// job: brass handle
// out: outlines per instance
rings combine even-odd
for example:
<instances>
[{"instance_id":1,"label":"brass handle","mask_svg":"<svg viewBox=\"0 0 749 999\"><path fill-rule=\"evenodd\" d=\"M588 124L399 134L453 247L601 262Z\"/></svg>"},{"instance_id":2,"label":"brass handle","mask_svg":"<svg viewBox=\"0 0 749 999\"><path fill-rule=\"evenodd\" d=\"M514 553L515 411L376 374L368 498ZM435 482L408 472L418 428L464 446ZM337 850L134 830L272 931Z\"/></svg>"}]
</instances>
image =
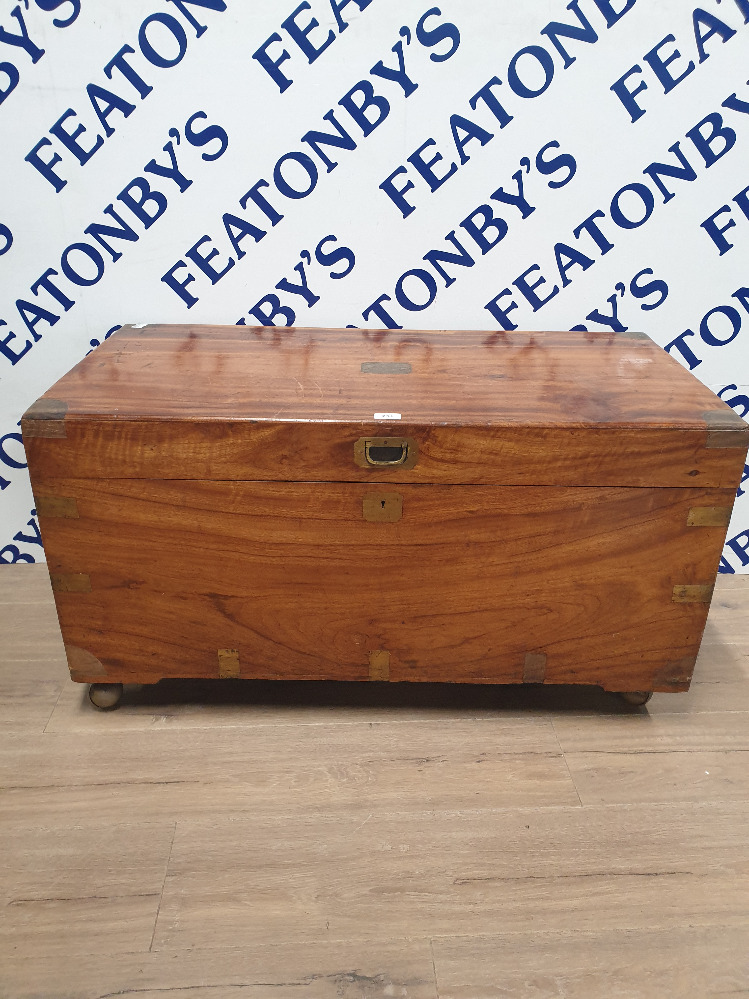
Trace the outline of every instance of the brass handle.
<instances>
[{"instance_id":1,"label":"brass handle","mask_svg":"<svg viewBox=\"0 0 749 999\"><path fill-rule=\"evenodd\" d=\"M361 467L370 468L394 467L413 468L418 458L418 446L415 440L411 438L362 438L354 444L354 456L356 464Z\"/></svg>"},{"instance_id":2,"label":"brass handle","mask_svg":"<svg viewBox=\"0 0 749 999\"><path fill-rule=\"evenodd\" d=\"M368 463L374 466L386 466L401 465L408 459L408 443L405 439L386 443L367 440L365 444L365 456Z\"/></svg>"}]
</instances>

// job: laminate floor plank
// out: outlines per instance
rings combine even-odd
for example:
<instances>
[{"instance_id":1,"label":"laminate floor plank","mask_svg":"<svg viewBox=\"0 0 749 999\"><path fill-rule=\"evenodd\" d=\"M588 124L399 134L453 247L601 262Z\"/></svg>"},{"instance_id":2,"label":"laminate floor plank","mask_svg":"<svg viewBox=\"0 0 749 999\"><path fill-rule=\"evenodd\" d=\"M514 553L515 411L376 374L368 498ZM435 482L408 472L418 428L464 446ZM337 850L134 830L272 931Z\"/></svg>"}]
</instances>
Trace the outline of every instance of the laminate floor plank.
<instances>
[{"instance_id":1,"label":"laminate floor plank","mask_svg":"<svg viewBox=\"0 0 749 999\"><path fill-rule=\"evenodd\" d=\"M749 751L749 712L708 712L697 715L682 713L651 714L644 712L633 717L557 717L553 723L564 753L647 753L656 754L664 752L700 753L704 752Z\"/></svg>"},{"instance_id":2,"label":"laminate floor plank","mask_svg":"<svg viewBox=\"0 0 749 999\"><path fill-rule=\"evenodd\" d=\"M318 809L337 810L363 818L372 807L386 811L396 808L415 810L426 808L460 809L474 807L506 808L523 807L534 801L575 807L580 803L561 756L553 763L553 771L544 756L506 757L496 767L505 775L501 778L487 770L481 783L465 774L446 779L437 775L423 781L406 779L405 784L397 775L353 774L342 765L340 775L330 774L330 789L318 796L308 792L300 794L298 804L293 774L278 785L277 802L268 808L269 789L261 793L251 782L189 780L146 783L103 782L99 785L86 785L0 790L0 822L13 824L27 819L43 823L74 822L81 816L95 814L102 824L119 821L136 811L146 821L154 821L166 815L196 819L212 816L223 817L257 812L278 813L291 822L296 814Z\"/></svg>"},{"instance_id":3,"label":"laminate floor plank","mask_svg":"<svg viewBox=\"0 0 749 999\"><path fill-rule=\"evenodd\" d=\"M34 962L38 954L88 953L101 946L111 955L138 946L145 951L150 945L175 828L174 822L107 825L82 821L76 826L41 826L34 824L4 826L0 832L0 855L4 859L0 873L0 949Z\"/></svg>"},{"instance_id":4,"label":"laminate floor plank","mask_svg":"<svg viewBox=\"0 0 749 999\"><path fill-rule=\"evenodd\" d=\"M165 815L230 815L243 811L292 814L318 810L359 812L363 809L512 807L536 804L580 805L550 721L543 719L510 719L495 725L470 720L442 723L431 721L397 724L323 725L195 730L189 733L160 731L132 734L118 731L108 736L46 733L43 737L21 736L0 744L0 815L6 822L41 805L47 815L62 820L83 810L116 818L125 809L137 808L144 820Z\"/></svg>"},{"instance_id":5,"label":"laminate floor plank","mask_svg":"<svg viewBox=\"0 0 749 999\"><path fill-rule=\"evenodd\" d=\"M0 732L7 736L13 733L24 735L31 733L42 733L64 688L69 681L47 662L21 661L4 661L0 666Z\"/></svg>"},{"instance_id":6,"label":"laminate floor plank","mask_svg":"<svg viewBox=\"0 0 749 999\"><path fill-rule=\"evenodd\" d=\"M140 954L70 956L56 953L43 963L23 961L13 957L0 972L0 995L4 986L12 999L37 999L48 996L63 999L94 999L133 995L145 999L323 999L437 999L432 956L428 939L392 939L378 934L370 940L320 942L310 946L302 943L278 944L261 947L250 945L217 951L162 951ZM62 993L60 982L66 983Z\"/></svg>"},{"instance_id":7,"label":"laminate floor plank","mask_svg":"<svg viewBox=\"0 0 749 999\"><path fill-rule=\"evenodd\" d=\"M566 753L565 757L583 805L653 802L743 801L749 800L749 751L699 751L667 752L631 751L627 752Z\"/></svg>"},{"instance_id":8,"label":"laminate floor plank","mask_svg":"<svg viewBox=\"0 0 749 999\"><path fill-rule=\"evenodd\" d=\"M64 897L80 897L136 895L159 892L165 875L175 828L174 822L148 823L142 822L102 826L99 822L81 823L74 825L39 826L35 824L5 826L0 831L0 854L4 859L0 871L0 896L7 901L42 901Z\"/></svg>"},{"instance_id":9,"label":"laminate floor plank","mask_svg":"<svg viewBox=\"0 0 749 999\"><path fill-rule=\"evenodd\" d=\"M0 954L20 955L27 964L41 960L47 961L53 956L71 956L98 952L115 955L124 947L146 952L149 948L161 894L156 890L142 895L128 893L119 897L111 895L99 896L20 900L7 903L0 911ZM66 994L59 989L49 993L50 999L57 999Z\"/></svg>"},{"instance_id":10,"label":"laminate floor plank","mask_svg":"<svg viewBox=\"0 0 749 999\"><path fill-rule=\"evenodd\" d=\"M64 663L67 671L67 665L62 638L53 602L41 602L0 604L0 630L3 658L9 661L36 661Z\"/></svg>"},{"instance_id":11,"label":"laminate floor plank","mask_svg":"<svg viewBox=\"0 0 749 999\"><path fill-rule=\"evenodd\" d=\"M53 604L53 599L49 574L46 564L41 562L10 565L0 565L0 606L23 603L38 603Z\"/></svg>"},{"instance_id":12,"label":"laminate floor plank","mask_svg":"<svg viewBox=\"0 0 749 999\"><path fill-rule=\"evenodd\" d=\"M749 992L749 927L683 926L666 930L654 928L554 933L542 932L473 937L435 938L432 942L440 999L624 999L724 999Z\"/></svg>"},{"instance_id":13,"label":"laminate floor plank","mask_svg":"<svg viewBox=\"0 0 749 999\"><path fill-rule=\"evenodd\" d=\"M725 643L739 645L745 652L749 652L749 620L746 612L747 596L749 592L748 575L740 576L722 576L718 578L710 608L708 622L703 639L703 644Z\"/></svg>"},{"instance_id":14,"label":"laminate floor plank","mask_svg":"<svg viewBox=\"0 0 749 999\"><path fill-rule=\"evenodd\" d=\"M749 925L749 844L746 840L747 803L726 805L599 808L570 808L383 815L374 811L364 818L300 815L292 825L282 817L178 823L154 939L154 948L181 949L239 946L243 939L269 943L290 938L308 940L369 938L384 924L394 935L434 936L454 933L479 934L536 929L585 929L696 924Z\"/></svg>"},{"instance_id":15,"label":"laminate floor plank","mask_svg":"<svg viewBox=\"0 0 749 999\"><path fill-rule=\"evenodd\" d=\"M715 591L719 594L733 590L743 591L745 595L749 590L749 573L722 573L717 576Z\"/></svg>"}]
</instances>

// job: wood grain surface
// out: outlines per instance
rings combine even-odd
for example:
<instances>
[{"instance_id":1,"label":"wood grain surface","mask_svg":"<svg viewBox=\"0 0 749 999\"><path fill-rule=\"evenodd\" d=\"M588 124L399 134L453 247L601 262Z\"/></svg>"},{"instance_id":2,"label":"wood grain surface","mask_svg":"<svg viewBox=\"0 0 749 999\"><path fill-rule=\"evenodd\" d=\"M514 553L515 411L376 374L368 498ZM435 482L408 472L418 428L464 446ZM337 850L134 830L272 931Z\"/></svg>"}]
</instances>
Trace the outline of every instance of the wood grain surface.
<instances>
[{"instance_id":1,"label":"wood grain surface","mask_svg":"<svg viewBox=\"0 0 749 999\"><path fill-rule=\"evenodd\" d=\"M646 425L705 428L704 411L717 410L730 419L733 411L650 339L603 332L564 332L408 331L227 326L153 325L121 328L63 378L42 397L66 403L66 420L82 416L110 418L213 419L358 422L372 418L372 413L400 413L406 422L433 425L448 421L454 425L485 424ZM362 372L362 366L371 363L403 363L412 370L393 374Z\"/></svg>"},{"instance_id":2,"label":"wood grain surface","mask_svg":"<svg viewBox=\"0 0 749 999\"><path fill-rule=\"evenodd\" d=\"M0 995L15 999L185 999L561 999L724 999L749 992L749 766L749 638L744 627L749 591L748 577L719 577L704 644L689 694L656 694L646 708L632 708L598 689L580 687L168 681L155 687L128 687L118 712L97 714L67 675L45 566L23 565L0 570L0 636L13 626L13 658L0 657L0 744Z\"/></svg>"},{"instance_id":3,"label":"wood grain surface","mask_svg":"<svg viewBox=\"0 0 749 999\"><path fill-rule=\"evenodd\" d=\"M180 326L122 328L64 377L26 415L22 423L32 480L75 473L82 477L137 477L527 484L705 486L736 487L749 441L749 428L731 409L649 339L603 333L517 333L326 330ZM419 460L413 468L360 468L353 459L356 440L370 435L413 437L419 444ZM400 373L370 373L371 365L400 365ZM399 414L395 420L376 421L377 414Z\"/></svg>"},{"instance_id":4,"label":"wood grain surface","mask_svg":"<svg viewBox=\"0 0 749 999\"><path fill-rule=\"evenodd\" d=\"M747 940L745 928L708 928L691 926L665 930L655 927L639 930L593 930L581 933L575 931L495 934L476 938L441 938L433 941L433 952L439 968L439 999L561 999L620 999L716 999L745 994L749 976L749 962L745 954Z\"/></svg>"},{"instance_id":5,"label":"wood grain surface","mask_svg":"<svg viewBox=\"0 0 749 999\"><path fill-rule=\"evenodd\" d=\"M389 680L522 682L527 655L545 655L546 683L596 683L613 690L682 690L688 687L709 603L675 601L674 588L712 585L726 527L688 527L690 509L731 505L731 492L694 489L555 489L548 487L402 486L403 516L396 524L364 521L361 509L369 487L356 484L327 484L65 479L46 482L45 493L74 499L79 517L39 516L73 677L82 681L154 682L164 677L219 677L219 649L237 651L239 677L368 680L372 653L389 653Z\"/></svg>"}]
</instances>

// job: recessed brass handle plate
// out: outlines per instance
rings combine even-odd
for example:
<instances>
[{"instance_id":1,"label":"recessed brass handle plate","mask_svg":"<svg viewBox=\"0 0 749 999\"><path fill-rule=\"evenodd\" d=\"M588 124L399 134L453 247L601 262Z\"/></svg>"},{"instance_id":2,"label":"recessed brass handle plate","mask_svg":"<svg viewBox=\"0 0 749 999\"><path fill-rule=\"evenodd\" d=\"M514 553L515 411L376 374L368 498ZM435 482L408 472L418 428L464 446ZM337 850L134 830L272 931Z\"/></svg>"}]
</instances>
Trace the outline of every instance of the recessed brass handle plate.
<instances>
[{"instance_id":1,"label":"recessed brass handle plate","mask_svg":"<svg viewBox=\"0 0 749 999\"><path fill-rule=\"evenodd\" d=\"M359 467L370 468L378 468L397 467L407 469L414 468L418 458L418 443L412 438L394 438L366 437L358 440L354 446L354 460Z\"/></svg>"}]
</instances>

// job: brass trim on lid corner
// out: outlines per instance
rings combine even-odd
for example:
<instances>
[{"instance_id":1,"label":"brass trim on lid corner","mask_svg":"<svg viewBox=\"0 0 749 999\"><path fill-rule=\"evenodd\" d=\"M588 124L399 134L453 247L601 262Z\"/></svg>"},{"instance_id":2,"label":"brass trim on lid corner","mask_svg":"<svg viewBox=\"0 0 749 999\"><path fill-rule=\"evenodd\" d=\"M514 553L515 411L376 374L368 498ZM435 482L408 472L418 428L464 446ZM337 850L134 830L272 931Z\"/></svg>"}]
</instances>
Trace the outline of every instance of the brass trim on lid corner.
<instances>
[{"instance_id":1,"label":"brass trim on lid corner","mask_svg":"<svg viewBox=\"0 0 749 999\"><path fill-rule=\"evenodd\" d=\"M724 409L707 411L702 414L706 424L708 433L705 445L706 448L749 448L749 425L731 409L726 406Z\"/></svg>"},{"instance_id":2,"label":"brass trim on lid corner","mask_svg":"<svg viewBox=\"0 0 749 999\"><path fill-rule=\"evenodd\" d=\"M21 422L22 435L27 438L66 438L66 432L64 419L68 409L68 404L61 400L43 397L38 400L23 414Z\"/></svg>"}]
</instances>

